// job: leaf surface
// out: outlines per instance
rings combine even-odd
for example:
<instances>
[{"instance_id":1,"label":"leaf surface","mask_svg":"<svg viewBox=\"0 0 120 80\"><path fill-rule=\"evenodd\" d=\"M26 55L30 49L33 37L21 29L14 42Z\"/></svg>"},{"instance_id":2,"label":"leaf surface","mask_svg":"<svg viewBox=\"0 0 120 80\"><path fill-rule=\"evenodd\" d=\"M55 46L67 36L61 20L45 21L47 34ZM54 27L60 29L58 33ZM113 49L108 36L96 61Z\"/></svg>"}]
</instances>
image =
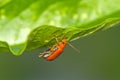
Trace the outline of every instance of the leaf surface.
<instances>
[{"instance_id":1,"label":"leaf surface","mask_svg":"<svg viewBox=\"0 0 120 80\"><path fill-rule=\"evenodd\" d=\"M52 0L5 0L1 0L0 3L0 51L2 52L6 51L8 52L9 51L15 55L21 55L25 50L29 50L49 46L56 44L54 37L56 35L60 41L64 36L68 40L66 41L71 41L82 37L93 33L99 30L106 29L120 23L120 8L119 3L120 5L120 0L105 0L107 1L101 0Z\"/></svg>"}]
</instances>

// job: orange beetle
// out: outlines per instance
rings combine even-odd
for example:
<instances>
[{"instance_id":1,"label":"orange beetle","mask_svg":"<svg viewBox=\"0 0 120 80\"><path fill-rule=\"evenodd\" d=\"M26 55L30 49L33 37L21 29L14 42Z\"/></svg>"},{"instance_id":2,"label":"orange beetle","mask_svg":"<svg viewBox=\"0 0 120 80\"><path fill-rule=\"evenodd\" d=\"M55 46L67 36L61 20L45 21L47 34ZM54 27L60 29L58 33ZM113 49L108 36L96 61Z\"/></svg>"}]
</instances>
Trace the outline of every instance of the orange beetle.
<instances>
[{"instance_id":1,"label":"orange beetle","mask_svg":"<svg viewBox=\"0 0 120 80\"><path fill-rule=\"evenodd\" d=\"M51 61L55 59L63 52L65 47L66 47L67 41L66 43L66 39L62 39L62 41L60 42L58 42L57 38L55 38L58 44L53 46L53 47L40 54L39 57L42 57L46 59L44 60Z\"/></svg>"},{"instance_id":2,"label":"orange beetle","mask_svg":"<svg viewBox=\"0 0 120 80\"><path fill-rule=\"evenodd\" d=\"M62 39L62 41L58 43L58 44L55 48L57 49L55 51L51 53L51 55L46 58L44 58L48 61L51 61L55 59L63 52L65 47L66 47L66 40L64 39Z\"/></svg>"}]
</instances>

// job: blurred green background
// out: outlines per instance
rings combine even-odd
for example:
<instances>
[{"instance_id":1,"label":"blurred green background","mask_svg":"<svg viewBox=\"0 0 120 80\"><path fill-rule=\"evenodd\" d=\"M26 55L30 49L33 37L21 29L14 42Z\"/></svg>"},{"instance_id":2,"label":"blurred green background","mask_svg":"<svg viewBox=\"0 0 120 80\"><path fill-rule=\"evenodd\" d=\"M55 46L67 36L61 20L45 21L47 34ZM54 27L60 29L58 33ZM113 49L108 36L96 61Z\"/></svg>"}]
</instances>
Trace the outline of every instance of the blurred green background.
<instances>
[{"instance_id":1,"label":"blurred green background","mask_svg":"<svg viewBox=\"0 0 120 80\"><path fill-rule=\"evenodd\" d=\"M95 34L85 37L75 41L71 42L71 44L80 49L80 53L78 53L74 50L71 47L67 46L63 54L58 58L54 61L50 62L43 60L45 59L38 58L38 54L42 51L41 50L27 51L22 55L17 57L9 53L0 53L0 80L120 80L120 36L120 25L117 25L117 26L104 31L100 31Z\"/></svg>"}]
</instances>

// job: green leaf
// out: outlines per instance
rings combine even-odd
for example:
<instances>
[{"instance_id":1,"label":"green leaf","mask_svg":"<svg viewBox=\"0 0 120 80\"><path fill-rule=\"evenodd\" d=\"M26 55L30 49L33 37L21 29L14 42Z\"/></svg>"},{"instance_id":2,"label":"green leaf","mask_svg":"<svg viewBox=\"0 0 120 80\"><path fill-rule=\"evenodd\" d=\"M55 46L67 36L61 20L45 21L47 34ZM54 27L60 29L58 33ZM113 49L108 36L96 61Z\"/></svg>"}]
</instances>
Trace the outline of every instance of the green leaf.
<instances>
[{"instance_id":1,"label":"green leaf","mask_svg":"<svg viewBox=\"0 0 120 80\"><path fill-rule=\"evenodd\" d=\"M29 50L39 48L50 46L56 44L54 37L55 35L58 37L59 41L64 37L68 40L66 41L71 41L82 37L93 33L99 30L106 29L120 23L120 8L119 3L120 5L120 0L105 0L107 1L101 0L53 0L1 0L0 3L0 51L3 52L9 51L15 55L21 55L25 50Z\"/></svg>"}]
</instances>

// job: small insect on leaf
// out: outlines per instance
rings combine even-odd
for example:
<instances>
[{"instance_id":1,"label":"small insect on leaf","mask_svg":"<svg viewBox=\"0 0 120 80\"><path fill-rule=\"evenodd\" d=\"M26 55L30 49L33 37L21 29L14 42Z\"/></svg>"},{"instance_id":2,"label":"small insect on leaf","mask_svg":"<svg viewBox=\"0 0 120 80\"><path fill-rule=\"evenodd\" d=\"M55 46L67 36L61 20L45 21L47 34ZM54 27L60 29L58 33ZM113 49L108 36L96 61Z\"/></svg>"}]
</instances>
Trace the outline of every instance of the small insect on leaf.
<instances>
[{"instance_id":1,"label":"small insect on leaf","mask_svg":"<svg viewBox=\"0 0 120 80\"><path fill-rule=\"evenodd\" d=\"M57 42L57 44L52 46L52 47L45 51L41 53L40 53L39 57L43 57L45 60L50 61L51 61L57 58L64 50L64 48L65 48L67 43L65 38L61 39L63 40L59 42L57 38L55 38Z\"/></svg>"}]
</instances>

